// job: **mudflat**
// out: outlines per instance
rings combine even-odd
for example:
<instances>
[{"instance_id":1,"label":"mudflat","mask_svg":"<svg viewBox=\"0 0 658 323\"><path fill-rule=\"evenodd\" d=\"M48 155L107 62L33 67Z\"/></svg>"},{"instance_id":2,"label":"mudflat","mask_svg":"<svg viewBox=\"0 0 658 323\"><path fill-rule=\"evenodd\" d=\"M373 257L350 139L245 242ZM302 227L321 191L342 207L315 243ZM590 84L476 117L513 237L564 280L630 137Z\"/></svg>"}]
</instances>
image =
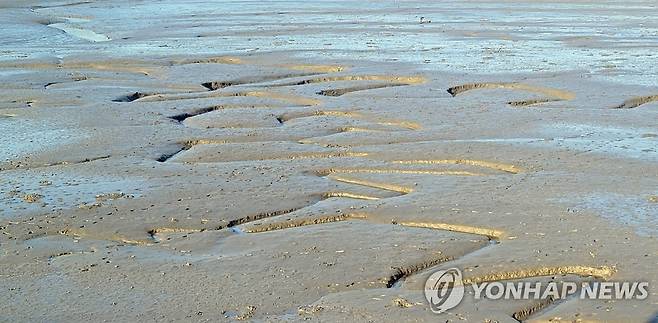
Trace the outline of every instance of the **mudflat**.
<instances>
[{"instance_id":1,"label":"mudflat","mask_svg":"<svg viewBox=\"0 0 658 323\"><path fill-rule=\"evenodd\" d=\"M0 1L0 273L0 321L388 321L652 321L658 314L658 228L658 9L655 1L306 1L118 1ZM459 267L468 282L649 282L649 294L644 300L553 298L546 300L474 300L468 287L462 304L442 314L432 313L423 294L425 280L435 270Z\"/></svg>"}]
</instances>

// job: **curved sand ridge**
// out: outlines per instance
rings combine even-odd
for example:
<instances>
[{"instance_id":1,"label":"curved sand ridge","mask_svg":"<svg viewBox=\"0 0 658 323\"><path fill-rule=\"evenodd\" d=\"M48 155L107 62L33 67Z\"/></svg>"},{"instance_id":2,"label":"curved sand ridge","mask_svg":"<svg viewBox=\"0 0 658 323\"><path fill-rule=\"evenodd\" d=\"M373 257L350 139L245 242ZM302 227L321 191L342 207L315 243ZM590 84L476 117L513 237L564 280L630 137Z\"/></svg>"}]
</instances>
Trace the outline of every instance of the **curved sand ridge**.
<instances>
[{"instance_id":1,"label":"curved sand ridge","mask_svg":"<svg viewBox=\"0 0 658 323\"><path fill-rule=\"evenodd\" d=\"M523 243L525 249L535 248L558 254L567 248L558 241L545 242L541 235L525 234L517 223L526 221L526 215L510 215L499 223L492 215L444 214L435 210L416 212L414 201L432 201L435 187L447 187L440 194L449 195L455 189L454 200L482 186L483 200L490 198L486 193L493 183L510 188L538 176L533 169L502 160L519 160L515 157L491 158L492 154L469 146L461 150L452 147L422 148L392 146L374 154L368 144L360 151L332 143L332 134L364 133L385 138L401 133L413 134L429 129L422 122L379 116L375 113L355 108L342 109L332 100L350 100L353 96L343 94L374 89L385 91L392 86L413 86L427 83L423 76L383 76L374 74L323 76L295 74L295 69L317 73L346 73L344 68L276 63L267 65L288 68L292 71L261 77L248 77L206 82L196 91L146 94L139 92L124 97L115 105L135 110L151 108L150 102L176 105L176 109L161 110L158 121L167 127L165 132L177 132L167 143L179 150L164 154L148 168L172 171L167 176L193 182L211 176L222 190L233 182L244 181L247 192L233 192L228 198L271 196L260 208L267 211L249 211L217 221L211 219L226 212L218 207L198 220L195 214L185 219L162 208L141 222L115 216L109 207L100 206L94 221L100 216L110 226L70 225L78 220L49 219L47 228L31 231L41 235L30 240L48 237L71 237L85 245L94 241L106 241L122 255L128 250L138 255L138 263L149 264L154 255L172 252L178 257L192 249L183 266L191 270L180 277L176 272L166 273L182 280L189 274L204 282L195 272L196 268L229 274L237 273L230 265L233 261L246 271L259 267L257 262L247 264L248 259L288 259L313 254L312 240L319 239L325 244L356 241L321 254L321 269L337 267L346 282L327 274L315 279L326 285L338 284L342 287L317 287L319 295L306 297L295 296L304 303L329 295L340 294L354 286L356 291L374 290L381 294L391 290L404 295L417 295L412 282L432 269L478 261L478 268L465 274L466 282L502 281L569 275L605 280L620 272L604 258L567 257L563 264L553 258L539 265L531 259L498 265L501 255ZM245 110L270 111L278 126L269 128L253 126L218 132L224 128L198 122L220 111L240 117ZM62 252L49 253L48 260L52 267L63 271L95 257L94 253L65 248ZM476 88L506 88L539 93L567 101L574 96L560 91L514 83L453 87L454 95ZM504 312L511 318L529 319L554 305L570 304L571 300L550 300L545 303L520 306ZM291 175L303 179L287 187L300 197L289 198L267 188L275 182L267 179ZM237 57L182 60L176 64L251 64ZM299 273L311 267L276 261L265 266L279 272L292 268ZM281 313L281 308L258 304L262 307L247 311L250 316L258 317L270 313ZM122 269L149 273L127 258L112 260ZM362 263L353 259L345 270L345 264L329 258L347 253L361 254ZM407 249L398 253L399 245L389 246L389 241L382 238L397 234ZM363 228L371 228L373 234L386 233L363 241L357 239L369 230ZM283 241L300 237L307 242L276 245L276 241ZM188 104L201 99L219 100L211 105L203 101L200 108ZM265 100L260 102L222 101L235 98ZM312 138L324 138L329 142L317 145ZM167 70L167 65L146 67L155 70ZM89 166L91 160L82 159L78 166ZM245 202L240 209L263 202ZM317 93L318 84L322 87L331 92ZM164 141L160 141L155 150L163 151ZM549 231L552 240L563 236ZM306 249L285 249L301 244ZM212 173L211 169L220 169L227 174ZM180 88L191 87L195 84L182 84ZM338 81L338 86L323 86ZM255 244L260 251L248 249ZM239 298L238 304L250 304ZM480 201L470 195L474 204ZM230 277L239 283L242 278Z\"/></svg>"},{"instance_id":2,"label":"curved sand ridge","mask_svg":"<svg viewBox=\"0 0 658 323\"><path fill-rule=\"evenodd\" d=\"M316 174L339 182L394 192L404 195L414 192L411 188L398 185L339 176L336 174L396 174L419 175L481 175L467 171L395 169L390 168L332 168L316 171ZM498 273L468 278L468 282L492 281L547 276L558 274L573 274L603 278L608 278L613 271L604 267L600 268L577 266L548 267L510 272ZM315 216L311 218L293 219L282 221L270 221L264 225L258 224L239 230L248 233L258 233L358 219L367 220L369 215L362 213L325 216ZM486 168L517 175L524 170L514 165L478 160L454 159L435 159L433 160L399 160L392 163L407 165L466 165ZM459 224L415 222L398 222L394 224L403 226L425 228L486 236L490 239L498 240L505 235L502 231ZM555 96L561 99L572 99L573 95L562 91L528 86L521 84L473 84L450 89L449 92L454 95L476 88L510 88L536 92ZM326 77L278 84L274 86L298 86L317 83L340 81L370 81L375 80L400 81L402 77L358 76L342 76L338 77ZM418 264L413 264L406 268L399 268L397 273L392 275L386 284L390 289L406 277L433 266L453 260L443 257ZM346 111L324 111L320 110L293 114L286 114L277 118L282 123L298 118L317 116L327 116L351 118L364 118L362 114ZM355 91L408 84L392 83L391 85L368 85L320 91L319 95L336 96ZM342 198L361 200L380 200L380 197L350 192L331 191L323 194L323 199ZM289 155L283 159L349 157L365 157L369 154L349 153L325 153L323 154ZM251 217L246 220L236 222L242 225L263 219L286 217L304 208L298 208L290 210ZM231 86L235 84L245 84L245 82L216 82L206 88L214 90ZM177 229L162 228L149 231L154 233L181 232ZM184 114L171 118L181 121L191 116L191 114ZM412 78L409 84L422 83L424 78ZM215 107L194 113L194 116L213 111ZM403 121L394 123L396 125L408 125L412 123ZM418 125L406 126L411 130L420 129ZM254 82L272 80L270 79L258 79ZM188 233L197 232L194 230L183 230ZM317 201L309 206L316 205Z\"/></svg>"},{"instance_id":3,"label":"curved sand ridge","mask_svg":"<svg viewBox=\"0 0 658 323\"><path fill-rule=\"evenodd\" d=\"M512 101L507 103L510 105L523 107L543 103L555 101L571 100L575 98L575 94L571 92L557 89L537 86L521 83L470 83L452 87L447 90L452 96L456 96L468 91L480 89L503 89L516 90L536 93L546 95L549 97L547 98L526 100L522 101Z\"/></svg>"}]
</instances>

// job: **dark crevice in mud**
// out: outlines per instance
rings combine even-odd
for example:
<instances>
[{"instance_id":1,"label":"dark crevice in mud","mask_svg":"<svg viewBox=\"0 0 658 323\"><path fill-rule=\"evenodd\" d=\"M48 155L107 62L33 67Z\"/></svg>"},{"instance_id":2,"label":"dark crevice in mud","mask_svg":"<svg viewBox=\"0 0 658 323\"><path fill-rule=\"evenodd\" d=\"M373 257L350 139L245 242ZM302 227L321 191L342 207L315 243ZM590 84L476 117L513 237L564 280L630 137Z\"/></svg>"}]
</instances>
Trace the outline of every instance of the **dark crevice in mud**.
<instances>
[{"instance_id":1,"label":"dark crevice in mud","mask_svg":"<svg viewBox=\"0 0 658 323\"><path fill-rule=\"evenodd\" d=\"M494 83L475 83L471 84L468 84L451 87L446 91L454 97L461 93L471 90L476 89L487 88L491 88L493 84Z\"/></svg>"},{"instance_id":2,"label":"dark crevice in mud","mask_svg":"<svg viewBox=\"0 0 658 323\"><path fill-rule=\"evenodd\" d=\"M512 318L518 321L518 322L522 322L526 320L531 316L541 311L549 306L554 303L557 299L551 296L550 295L547 299L543 299L538 302L519 310L512 314Z\"/></svg>"},{"instance_id":3,"label":"dark crevice in mud","mask_svg":"<svg viewBox=\"0 0 658 323\"><path fill-rule=\"evenodd\" d=\"M385 280L386 287L390 288L394 287L397 283L406 278L416 273L426 269L437 265L442 263L454 260L453 258L449 257L443 257L439 258L431 259L418 263L409 266L393 268L396 272Z\"/></svg>"},{"instance_id":4,"label":"dark crevice in mud","mask_svg":"<svg viewBox=\"0 0 658 323\"><path fill-rule=\"evenodd\" d=\"M558 99L544 98L546 99L534 99L518 101L511 101L506 104L517 107L526 107L538 104L552 102L561 101Z\"/></svg>"},{"instance_id":5,"label":"dark crevice in mud","mask_svg":"<svg viewBox=\"0 0 658 323\"><path fill-rule=\"evenodd\" d=\"M197 109L190 112L186 112L171 116L167 117L178 122L182 122L189 118L208 113L219 110L226 109L251 108L269 108L270 106L245 105L244 105L216 105L218 106L213 106Z\"/></svg>"},{"instance_id":6,"label":"dark crevice in mud","mask_svg":"<svg viewBox=\"0 0 658 323\"><path fill-rule=\"evenodd\" d=\"M50 265L54 259L59 257L71 255L74 254L71 252L60 252L62 253L55 254L48 257L48 264Z\"/></svg>"},{"instance_id":7,"label":"dark crevice in mud","mask_svg":"<svg viewBox=\"0 0 658 323\"><path fill-rule=\"evenodd\" d=\"M538 314L543 313L564 303L570 300L574 300L578 298L579 292L575 293L564 298L558 298L550 297L537 303L527 307L519 310L512 314L512 317L519 322L523 322Z\"/></svg>"},{"instance_id":8,"label":"dark crevice in mud","mask_svg":"<svg viewBox=\"0 0 658 323\"><path fill-rule=\"evenodd\" d=\"M565 100L570 100L574 98L575 94L571 92L563 90L532 85L528 84L513 82L505 83L486 82L482 83L476 83L464 84L452 87L446 90L454 97L464 92L477 89L503 89L520 91L531 92L541 94L547 97L537 100L518 101L516 105L520 106L541 103L545 102L542 100L552 100L556 101ZM510 102L509 104L515 105Z\"/></svg>"},{"instance_id":9,"label":"dark crevice in mud","mask_svg":"<svg viewBox=\"0 0 658 323\"><path fill-rule=\"evenodd\" d=\"M148 96L155 95L153 94L138 92L133 92L135 93L126 96L120 97L111 101L115 102L132 102Z\"/></svg>"},{"instance_id":10,"label":"dark crevice in mud","mask_svg":"<svg viewBox=\"0 0 658 323\"><path fill-rule=\"evenodd\" d=\"M195 110L191 112L182 113L177 115L171 116L169 118L179 122L182 122L187 119L195 116L215 111L222 108L221 106L211 106L213 107L208 107Z\"/></svg>"},{"instance_id":11,"label":"dark crevice in mud","mask_svg":"<svg viewBox=\"0 0 658 323\"><path fill-rule=\"evenodd\" d=\"M231 229L232 232L240 234L244 233L243 231L235 227L245 224L267 218L279 216L291 213L306 207L307 206L269 212L265 212L236 219L229 221L227 225L222 225L210 228L201 228L197 229L191 228L154 228L147 231L148 237L156 243L160 241L157 235L160 233L164 233L169 232L169 233L176 232L180 233L185 232L194 232L217 231L225 229Z\"/></svg>"},{"instance_id":12,"label":"dark crevice in mud","mask_svg":"<svg viewBox=\"0 0 658 323\"><path fill-rule=\"evenodd\" d=\"M319 95L330 96L335 96L333 97L341 96L348 93L356 92L360 91L376 89L402 86L406 86L409 84L397 83L393 84L387 84L369 85L350 87L346 88L328 89L322 90L315 93Z\"/></svg>"},{"instance_id":13,"label":"dark crevice in mud","mask_svg":"<svg viewBox=\"0 0 658 323\"><path fill-rule=\"evenodd\" d=\"M344 221L355 218L354 216L343 214L337 215L320 217L316 217L308 219L291 220L280 222L273 223L269 223L265 225L259 226L254 226L246 230L246 232L251 233L260 233L279 230L312 225L323 224Z\"/></svg>"},{"instance_id":14,"label":"dark crevice in mud","mask_svg":"<svg viewBox=\"0 0 658 323\"><path fill-rule=\"evenodd\" d=\"M214 81L212 82L207 82L200 84L204 87L211 91L213 91L231 86L232 86L235 84L231 82L224 82Z\"/></svg>"},{"instance_id":15,"label":"dark crevice in mud","mask_svg":"<svg viewBox=\"0 0 658 323\"><path fill-rule=\"evenodd\" d=\"M85 158L85 159L74 162L62 162L54 165L71 164L78 164L91 162L99 160L108 159L112 156L109 155L106 155L97 157L89 158Z\"/></svg>"},{"instance_id":16,"label":"dark crevice in mud","mask_svg":"<svg viewBox=\"0 0 658 323\"><path fill-rule=\"evenodd\" d=\"M202 83L201 85L211 91L213 91L232 86L239 85L244 85L264 82L281 80L290 78L311 76L320 75L320 73L289 73L287 74L263 75L265 76L247 78L230 81L214 81Z\"/></svg>"},{"instance_id":17,"label":"dark crevice in mud","mask_svg":"<svg viewBox=\"0 0 658 323\"><path fill-rule=\"evenodd\" d=\"M183 146L176 151L174 152L162 154L161 156L156 159L156 161L163 163L167 161L175 156L180 153L192 147Z\"/></svg>"},{"instance_id":18,"label":"dark crevice in mud","mask_svg":"<svg viewBox=\"0 0 658 323\"><path fill-rule=\"evenodd\" d=\"M61 82L50 82L44 85L44 88L47 89L52 86L54 85L66 83L84 81L89 79L87 77L83 75L83 76L74 77L71 81Z\"/></svg>"},{"instance_id":19,"label":"dark crevice in mud","mask_svg":"<svg viewBox=\"0 0 658 323\"><path fill-rule=\"evenodd\" d=\"M178 143L177 150L167 153L162 154L161 156L156 159L156 161L161 162L165 162L182 152L190 149L196 145L205 144L225 144L228 142L224 140L202 139L195 139L193 140L189 140Z\"/></svg>"},{"instance_id":20,"label":"dark crevice in mud","mask_svg":"<svg viewBox=\"0 0 658 323\"><path fill-rule=\"evenodd\" d=\"M307 206L302 207L298 207L289 209L261 213L254 215L248 216L230 221L225 227L229 228L266 218L274 217L294 212L303 208Z\"/></svg>"},{"instance_id":21,"label":"dark crevice in mud","mask_svg":"<svg viewBox=\"0 0 658 323\"><path fill-rule=\"evenodd\" d=\"M613 107L613 109L629 109L636 108L640 106L651 102L658 101L658 95L652 95L650 96L646 96L633 98L625 101L620 105Z\"/></svg>"},{"instance_id":22,"label":"dark crevice in mud","mask_svg":"<svg viewBox=\"0 0 658 323\"><path fill-rule=\"evenodd\" d=\"M433 259L410 266L402 268L394 268L398 271L394 275L390 276L387 282L387 288L392 288L400 285L406 278L443 263L454 261L458 259L462 259L466 257L471 257L488 249L489 248L499 244L501 242L496 238L488 236L488 244L480 248L467 253L457 258L451 257L446 257ZM394 220L393 224L398 225ZM437 230L443 230L442 228Z\"/></svg>"},{"instance_id":23,"label":"dark crevice in mud","mask_svg":"<svg viewBox=\"0 0 658 323\"><path fill-rule=\"evenodd\" d=\"M94 3L91 1L83 1L79 2L76 2L60 4L49 5L41 5L31 6L30 8L34 10L39 9L55 8L62 7L67 7Z\"/></svg>"}]
</instances>

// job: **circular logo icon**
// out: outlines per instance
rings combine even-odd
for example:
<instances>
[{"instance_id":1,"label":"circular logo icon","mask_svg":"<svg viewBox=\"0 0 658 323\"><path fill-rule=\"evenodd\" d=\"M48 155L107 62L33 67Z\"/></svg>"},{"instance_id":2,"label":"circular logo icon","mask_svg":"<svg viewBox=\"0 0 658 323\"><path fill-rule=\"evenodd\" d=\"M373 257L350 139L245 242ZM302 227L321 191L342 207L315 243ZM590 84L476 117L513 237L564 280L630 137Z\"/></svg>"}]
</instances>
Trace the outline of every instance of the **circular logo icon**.
<instances>
[{"instance_id":1,"label":"circular logo icon","mask_svg":"<svg viewBox=\"0 0 658 323\"><path fill-rule=\"evenodd\" d=\"M462 272L457 268L451 268L434 272L426 281L424 289L425 296L428 302L433 313L442 313L457 306L463 298L464 294L464 287L462 281Z\"/></svg>"}]
</instances>

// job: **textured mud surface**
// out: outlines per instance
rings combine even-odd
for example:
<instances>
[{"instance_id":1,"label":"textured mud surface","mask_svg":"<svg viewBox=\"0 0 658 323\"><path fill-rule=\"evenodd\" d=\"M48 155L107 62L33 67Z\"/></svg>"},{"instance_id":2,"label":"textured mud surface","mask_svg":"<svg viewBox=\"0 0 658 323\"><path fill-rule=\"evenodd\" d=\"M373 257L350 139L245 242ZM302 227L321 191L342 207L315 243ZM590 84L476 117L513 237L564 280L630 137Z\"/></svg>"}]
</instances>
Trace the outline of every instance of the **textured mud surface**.
<instances>
[{"instance_id":1,"label":"textured mud surface","mask_svg":"<svg viewBox=\"0 0 658 323\"><path fill-rule=\"evenodd\" d=\"M475 301L467 296L461 305L440 317L428 311L422 291L424 280L433 270L459 266L468 281L562 281L621 280L658 282L656 228L658 221L658 114L655 45L658 35L654 3L477 1L426 5L420 2L288 3L229 2L223 5L197 2L1 2L0 119L0 292L0 321L162 320L349 321L496 321L503 322L559 320L647 321L655 318L658 298L653 288L645 301L586 301L570 298L541 303L530 301Z\"/></svg>"}]
</instances>

